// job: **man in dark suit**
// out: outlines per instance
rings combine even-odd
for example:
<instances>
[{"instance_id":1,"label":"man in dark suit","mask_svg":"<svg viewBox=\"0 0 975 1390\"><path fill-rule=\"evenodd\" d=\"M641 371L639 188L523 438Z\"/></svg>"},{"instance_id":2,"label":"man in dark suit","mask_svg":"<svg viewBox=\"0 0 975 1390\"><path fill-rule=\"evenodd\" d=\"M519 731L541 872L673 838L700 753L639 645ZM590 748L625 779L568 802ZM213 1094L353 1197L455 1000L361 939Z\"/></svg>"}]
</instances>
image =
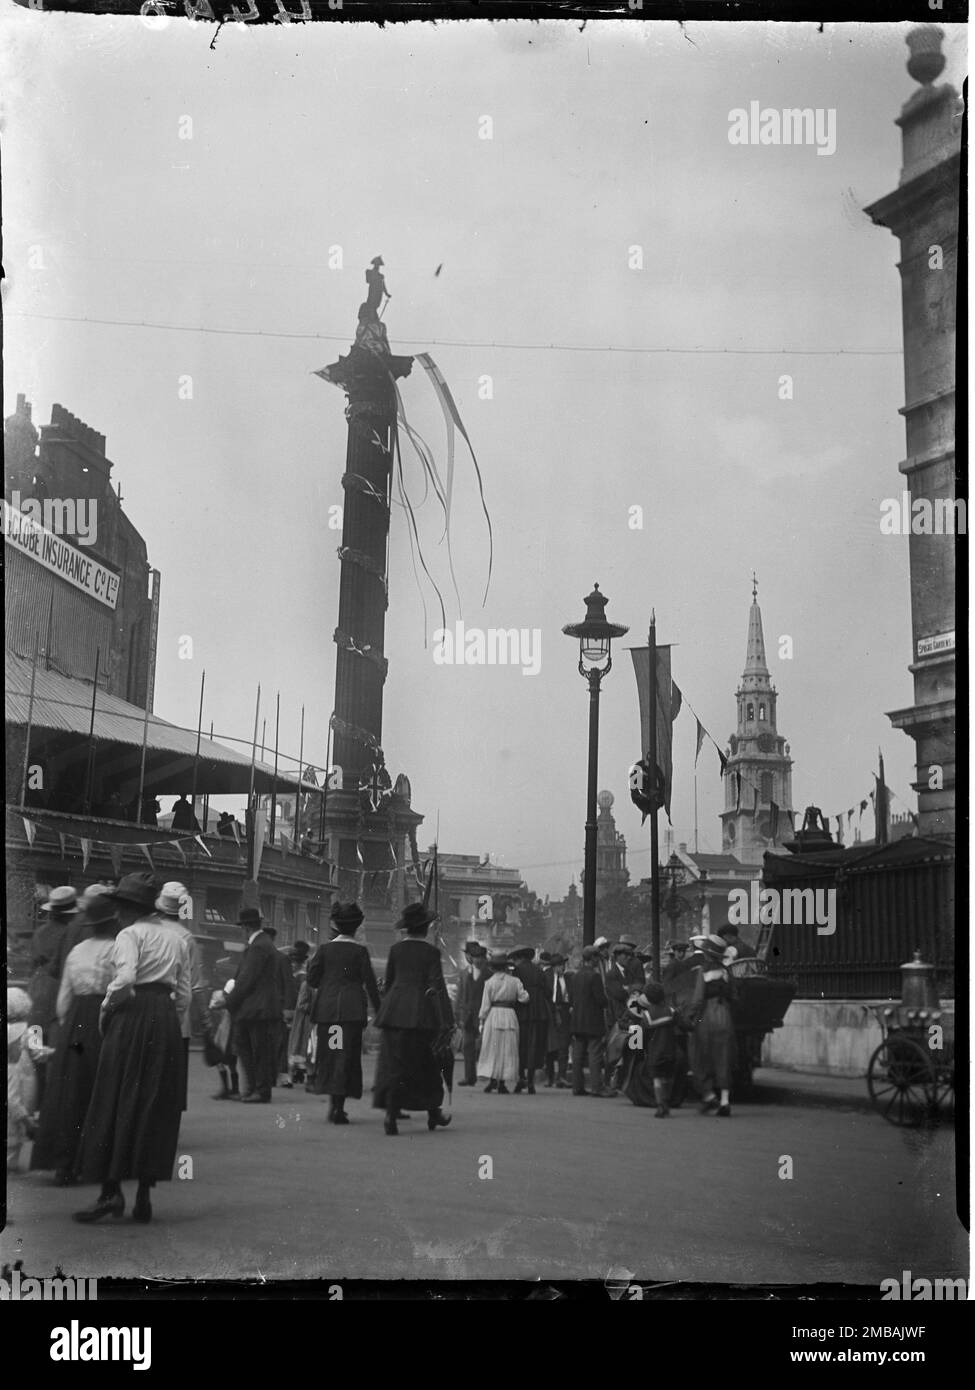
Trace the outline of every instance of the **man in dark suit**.
<instances>
[{"instance_id":1,"label":"man in dark suit","mask_svg":"<svg viewBox=\"0 0 975 1390\"><path fill-rule=\"evenodd\" d=\"M525 1090L531 1095L536 1095L535 1072L544 1065L547 1042L549 1014L546 1000L545 980L541 970L533 963L534 947L519 947L508 954L513 966L512 974L519 979L529 996L528 1003L515 1005L519 1026L519 1079L514 1089L515 1095Z\"/></svg>"},{"instance_id":2,"label":"man in dark suit","mask_svg":"<svg viewBox=\"0 0 975 1390\"><path fill-rule=\"evenodd\" d=\"M568 983L565 974L565 957L559 952L550 955L547 968L543 970L549 1019L545 1064L546 1068L546 1087L568 1088L566 1075L571 1037L570 1029L571 1011L569 1002Z\"/></svg>"},{"instance_id":3,"label":"man in dark suit","mask_svg":"<svg viewBox=\"0 0 975 1390\"><path fill-rule=\"evenodd\" d=\"M607 1094L602 1085L605 1029L606 996L597 966L598 953L593 946L585 946L582 952L582 966L569 979L569 993L571 1012L573 1095L590 1095L584 1088L584 1060L587 1052L592 1096L603 1096Z\"/></svg>"},{"instance_id":4,"label":"man in dark suit","mask_svg":"<svg viewBox=\"0 0 975 1390\"><path fill-rule=\"evenodd\" d=\"M241 1100L248 1103L270 1102L272 1088L276 1079L276 1063L282 1017L282 990L278 955L270 935L262 929L262 917L257 909L243 908L238 921L248 939L231 991L227 995L227 1008L235 1024L234 1032L238 1057L245 1072L248 1090Z\"/></svg>"},{"instance_id":5,"label":"man in dark suit","mask_svg":"<svg viewBox=\"0 0 975 1390\"><path fill-rule=\"evenodd\" d=\"M634 952L628 943L621 941L612 948L613 962L606 974L604 985L608 1006L604 1083L606 1091L613 1091L612 1078L622 1057L621 1049L610 1044L615 1025L625 1026L627 1019L627 999L633 987L630 982Z\"/></svg>"},{"instance_id":6,"label":"man in dark suit","mask_svg":"<svg viewBox=\"0 0 975 1390\"><path fill-rule=\"evenodd\" d=\"M463 1031L463 1049L464 1077L457 1085L466 1087L476 1085L476 1047L480 1008L487 976L486 965L487 954L485 948L475 941L469 941L464 948L465 964L459 977L454 1011L455 1023Z\"/></svg>"}]
</instances>

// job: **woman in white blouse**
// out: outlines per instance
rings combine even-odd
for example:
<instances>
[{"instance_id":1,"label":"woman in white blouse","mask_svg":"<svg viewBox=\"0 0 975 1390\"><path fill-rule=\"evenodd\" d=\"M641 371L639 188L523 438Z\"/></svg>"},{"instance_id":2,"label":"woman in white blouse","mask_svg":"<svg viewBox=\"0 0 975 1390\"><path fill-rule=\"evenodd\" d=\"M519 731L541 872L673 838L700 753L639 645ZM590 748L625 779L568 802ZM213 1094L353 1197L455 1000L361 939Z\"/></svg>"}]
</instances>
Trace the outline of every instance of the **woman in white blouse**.
<instances>
[{"instance_id":1,"label":"woman in white blouse","mask_svg":"<svg viewBox=\"0 0 975 1390\"><path fill-rule=\"evenodd\" d=\"M71 949L66 959L57 997L58 1045L48 1065L48 1075L30 1167L36 1170L55 1169L54 1185L65 1186L77 1181L76 1166L80 1138L94 1084L101 1047L99 1016L101 1004L114 972L112 961L115 937L120 925L113 900L105 895L92 898L84 910L85 926L92 934Z\"/></svg>"},{"instance_id":2,"label":"woman in white blouse","mask_svg":"<svg viewBox=\"0 0 975 1390\"><path fill-rule=\"evenodd\" d=\"M180 1021L190 1004L190 959L184 937L176 920L156 915L135 922L117 934L113 955L114 974L101 1005L101 1025L104 1037L95 1083L82 1136L78 1164L82 1182L101 1182L101 1193L93 1208L74 1214L77 1221L92 1222L107 1216L121 1216L126 1206L120 1183L134 1178L138 1184L132 1219L148 1223L153 1215L148 1194L157 1181L171 1181L177 1151L181 1114L184 1055Z\"/></svg>"}]
</instances>

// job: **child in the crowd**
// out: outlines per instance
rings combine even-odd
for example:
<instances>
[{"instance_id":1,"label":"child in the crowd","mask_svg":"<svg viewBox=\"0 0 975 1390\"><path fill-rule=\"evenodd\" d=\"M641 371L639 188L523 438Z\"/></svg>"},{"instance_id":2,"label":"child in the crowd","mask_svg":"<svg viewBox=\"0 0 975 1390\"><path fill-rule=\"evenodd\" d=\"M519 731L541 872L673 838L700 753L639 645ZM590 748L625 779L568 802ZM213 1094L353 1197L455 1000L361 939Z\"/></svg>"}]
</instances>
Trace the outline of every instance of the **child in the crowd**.
<instances>
[{"instance_id":1,"label":"child in the crowd","mask_svg":"<svg viewBox=\"0 0 975 1390\"><path fill-rule=\"evenodd\" d=\"M46 1061L55 1049L43 1045L40 1028L27 1025L32 1006L31 998L22 988L7 989L7 1169L17 1171L21 1166L22 1150L35 1134L39 1099L38 1090L37 1065Z\"/></svg>"}]
</instances>

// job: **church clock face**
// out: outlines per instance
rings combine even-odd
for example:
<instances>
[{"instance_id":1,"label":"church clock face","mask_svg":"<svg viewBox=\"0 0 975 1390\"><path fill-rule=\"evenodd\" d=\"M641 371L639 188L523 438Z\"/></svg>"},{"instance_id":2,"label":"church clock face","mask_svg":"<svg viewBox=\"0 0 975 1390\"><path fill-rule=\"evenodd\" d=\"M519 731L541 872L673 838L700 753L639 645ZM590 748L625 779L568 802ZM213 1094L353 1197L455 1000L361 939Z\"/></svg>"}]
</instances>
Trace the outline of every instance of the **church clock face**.
<instances>
[{"instance_id":1,"label":"church clock face","mask_svg":"<svg viewBox=\"0 0 975 1390\"><path fill-rule=\"evenodd\" d=\"M759 750L764 753L771 753L775 751L776 740L774 736L768 733L763 733L759 735L757 742Z\"/></svg>"}]
</instances>

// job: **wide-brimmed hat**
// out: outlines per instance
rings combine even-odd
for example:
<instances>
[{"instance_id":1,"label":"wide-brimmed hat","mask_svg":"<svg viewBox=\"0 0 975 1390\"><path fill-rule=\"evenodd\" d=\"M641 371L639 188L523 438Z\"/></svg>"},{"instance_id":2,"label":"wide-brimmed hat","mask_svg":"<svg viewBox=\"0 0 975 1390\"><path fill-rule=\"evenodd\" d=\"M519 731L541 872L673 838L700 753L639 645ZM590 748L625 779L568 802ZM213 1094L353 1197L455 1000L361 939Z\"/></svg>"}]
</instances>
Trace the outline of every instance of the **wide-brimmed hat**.
<instances>
[{"instance_id":1,"label":"wide-brimmed hat","mask_svg":"<svg viewBox=\"0 0 975 1390\"><path fill-rule=\"evenodd\" d=\"M432 923L436 918L437 914L420 902L407 905L403 910L397 928L408 931L417 930Z\"/></svg>"},{"instance_id":2,"label":"wide-brimmed hat","mask_svg":"<svg viewBox=\"0 0 975 1390\"><path fill-rule=\"evenodd\" d=\"M41 910L57 916L67 916L74 915L77 911L77 894L75 888L66 885L53 888L46 902L42 905Z\"/></svg>"},{"instance_id":3,"label":"wide-brimmed hat","mask_svg":"<svg viewBox=\"0 0 975 1390\"><path fill-rule=\"evenodd\" d=\"M729 923L725 923L717 928L716 935L722 938L726 938L732 936L736 936L740 934L738 926Z\"/></svg>"},{"instance_id":4,"label":"wide-brimmed hat","mask_svg":"<svg viewBox=\"0 0 975 1390\"><path fill-rule=\"evenodd\" d=\"M618 938L619 944L626 945L635 950L637 945L637 944L634 938L628 935L622 935Z\"/></svg>"},{"instance_id":5,"label":"wide-brimmed hat","mask_svg":"<svg viewBox=\"0 0 975 1390\"><path fill-rule=\"evenodd\" d=\"M353 933L363 921L364 915L360 907L354 901L345 903L337 901L331 906L330 919L334 927L340 934Z\"/></svg>"},{"instance_id":6,"label":"wide-brimmed hat","mask_svg":"<svg viewBox=\"0 0 975 1390\"><path fill-rule=\"evenodd\" d=\"M156 895L156 881L151 874L141 871L123 876L116 887L111 891L114 898L141 908L150 909L154 907Z\"/></svg>"},{"instance_id":7,"label":"wide-brimmed hat","mask_svg":"<svg viewBox=\"0 0 975 1390\"><path fill-rule=\"evenodd\" d=\"M252 929L259 929L262 925L263 919L259 910L255 908L246 907L241 909L238 919L238 925L248 927Z\"/></svg>"},{"instance_id":8,"label":"wide-brimmed hat","mask_svg":"<svg viewBox=\"0 0 975 1390\"><path fill-rule=\"evenodd\" d=\"M594 959L598 954L598 950L595 944L583 946L581 954L584 961Z\"/></svg>"},{"instance_id":9,"label":"wide-brimmed hat","mask_svg":"<svg viewBox=\"0 0 975 1390\"><path fill-rule=\"evenodd\" d=\"M619 941L612 948L612 954L615 955L626 953L632 954L635 947L627 942Z\"/></svg>"},{"instance_id":10,"label":"wide-brimmed hat","mask_svg":"<svg viewBox=\"0 0 975 1390\"><path fill-rule=\"evenodd\" d=\"M701 938L702 949L706 951L724 953L727 944L721 935L711 934Z\"/></svg>"},{"instance_id":11,"label":"wide-brimmed hat","mask_svg":"<svg viewBox=\"0 0 975 1390\"><path fill-rule=\"evenodd\" d=\"M86 925L93 928L117 919L117 909L113 900L109 895L103 894L91 899L84 909L84 921Z\"/></svg>"},{"instance_id":12,"label":"wide-brimmed hat","mask_svg":"<svg viewBox=\"0 0 975 1390\"><path fill-rule=\"evenodd\" d=\"M497 970L507 969L510 963L508 955L503 952L495 952L489 956L488 963L491 968Z\"/></svg>"},{"instance_id":13,"label":"wide-brimmed hat","mask_svg":"<svg viewBox=\"0 0 975 1390\"><path fill-rule=\"evenodd\" d=\"M528 946L522 946L512 949L508 954L511 960L525 956L530 958L534 957L535 952L535 948Z\"/></svg>"},{"instance_id":14,"label":"wide-brimmed hat","mask_svg":"<svg viewBox=\"0 0 975 1390\"><path fill-rule=\"evenodd\" d=\"M112 894L114 890L111 885L99 882L88 885L84 888L78 901L80 909L87 910L88 905L97 897Z\"/></svg>"},{"instance_id":15,"label":"wide-brimmed hat","mask_svg":"<svg viewBox=\"0 0 975 1390\"><path fill-rule=\"evenodd\" d=\"M468 956L482 957L487 954L486 949L483 945L475 940L466 942L463 948L463 953Z\"/></svg>"},{"instance_id":16,"label":"wide-brimmed hat","mask_svg":"<svg viewBox=\"0 0 975 1390\"><path fill-rule=\"evenodd\" d=\"M592 943L595 950L603 946L607 946L610 944L607 938L600 936Z\"/></svg>"},{"instance_id":17,"label":"wide-brimmed hat","mask_svg":"<svg viewBox=\"0 0 975 1390\"><path fill-rule=\"evenodd\" d=\"M164 885L154 903L156 910L168 916L178 917L181 902L187 897L187 889L185 885L177 881L170 881Z\"/></svg>"}]
</instances>

